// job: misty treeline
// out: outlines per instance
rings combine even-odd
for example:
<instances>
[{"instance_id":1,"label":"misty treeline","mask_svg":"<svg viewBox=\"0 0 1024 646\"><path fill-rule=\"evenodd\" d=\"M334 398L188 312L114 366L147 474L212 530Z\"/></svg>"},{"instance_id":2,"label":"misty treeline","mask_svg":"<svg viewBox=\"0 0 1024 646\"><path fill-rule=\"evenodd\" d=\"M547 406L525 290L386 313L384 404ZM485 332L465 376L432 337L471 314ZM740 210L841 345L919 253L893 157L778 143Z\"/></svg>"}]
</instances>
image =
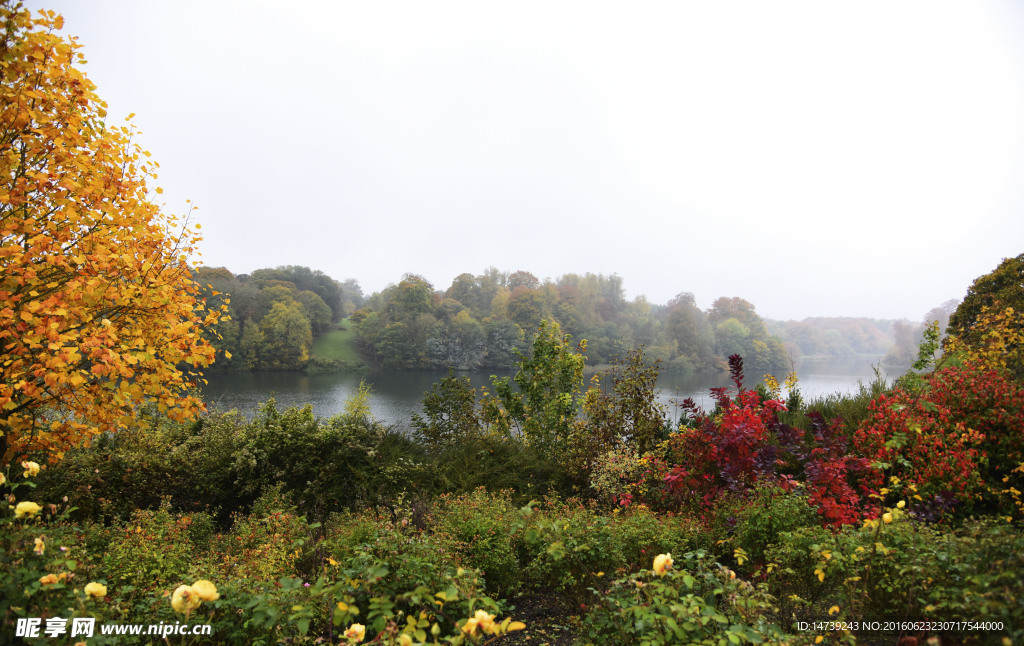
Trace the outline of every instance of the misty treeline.
<instances>
[{"instance_id":1,"label":"misty treeline","mask_svg":"<svg viewBox=\"0 0 1024 646\"><path fill-rule=\"evenodd\" d=\"M812 317L797 321L766 321L768 332L782 339L793 360L809 357L826 358L859 357L873 357L889 370L903 370L909 367L915 359L927 325L938 321L939 330L945 330L960 301L953 298L928 311L919 322L889 319L877 319L862 317Z\"/></svg>"},{"instance_id":2,"label":"misty treeline","mask_svg":"<svg viewBox=\"0 0 1024 646\"><path fill-rule=\"evenodd\" d=\"M627 301L619 275L571 274L542 281L527 271L504 272L492 267L479 274L462 273L443 291L421 276L407 273L399 282L366 298L356 280L339 281L319 271L299 266L284 266L235 275L225 268L198 268L195 278L206 287L207 298L217 304L227 301L231 318L221 321L211 335L218 352L217 368L240 370L293 370L327 365L331 362L312 354L313 340L347 319L360 351L369 363L390 370L454 368L462 370L502 370L514 368L543 320L555 322L576 341L585 341L588 365L604 365L640 346L667 371L690 372L724 369L727 356L741 354L752 371L778 373L789 371L791 361L804 357L884 356L887 366L910 365L925 323L863 318L810 318L799 321L764 321L750 302L738 297L719 297L706 311L698 307L692 293L682 292L666 304L652 304L643 295ZM949 301L927 313L922 321L939 320L943 330L957 302Z\"/></svg>"},{"instance_id":3,"label":"misty treeline","mask_svg":"<svg viewBox=\"0 0 1024 646\"><path fill-rule=\"evenodd\" d=\"M790 359L780 339L770 334L752 304L740 298L718 298L707 312L697 307L693 294L681 293L665 305L654 305L642 296L627 301L621 279L618 275L568 274L543 282L527 271L504 272L491 267L479 275L465 273L457 276L445 291L438 290L423 277L407 273L399 283L371 296L352 317L362 349L374 362L390 369L404 370L451 367L464 370L513 368L517 361L516 351L524 352L543 320L557 322L561 330L579 341L585 340L588 365L606 364L642 345L648 357L660 360L664 370L688 372L721 368L727 356L738 352L757 370L786 371Z\"/></svg>"}]
</instances>

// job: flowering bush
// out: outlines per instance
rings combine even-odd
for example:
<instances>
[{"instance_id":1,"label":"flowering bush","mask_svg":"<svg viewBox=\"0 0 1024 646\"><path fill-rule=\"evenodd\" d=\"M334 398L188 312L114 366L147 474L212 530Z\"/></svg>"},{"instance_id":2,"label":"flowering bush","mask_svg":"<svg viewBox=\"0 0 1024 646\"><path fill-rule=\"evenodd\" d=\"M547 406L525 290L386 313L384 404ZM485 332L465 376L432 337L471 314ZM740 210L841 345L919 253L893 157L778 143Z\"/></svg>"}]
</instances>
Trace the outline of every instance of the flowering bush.
<instances>
[{"instance_id":1,"label":"flowering bush","mask_svg":"<svg viewBox=\"0 0 1024 646\"><path fill-rule=\"evenodd\" d=\"M108 573L109 580L117 586L130 586L145 591L150 591L165 587L186 576L193 561L193 545L188 532L193 519L191 515L175 515L165 506L157 511L138 510L125 525L109 529L112 537L102 558L102 571Z\"/></svg>"},{"instance_id":2,"label":"flowering bush","mask_svg":"<svg viewBox=\"0 0 1024 646\"><path fill-rule=\"evenodd\" d=\"M808 413L809 433L783 422L779 416L787 407L781 399L764 397L780 396L777 384L771 384L763 392L743 389L742 359L734 354L729 361L736 394L734 398L723 388L712 389L717 409L709 413L699 409L691 400L683 403L688 412L686 425L670 437L666 447L666 460L671 467L664 477L665 487L675 498L679 507L712 515L719 513L724 497L745 498L761 488L779 486L788 491L798 485L806 486L808 503L817 509L822 524L834 527L859 521L863 512L864 503L873 490L859 483L861 474L870 469L870 461L849 454L848 442L837 421L829 422L813 411Z\"/></svg>"},{"instance_id":3,"label":"flowering bush","mask_svg":"<svg viewBox=\"0 0 1024 646\"><path fill-rule=\"evenodd\" d=\"M765 552L770 571L766 579L767 590L778 597L781 615L805 622L826 617L844 622L867 616L899 622L908 618L960 622L1003 622L1006 633L982 635L979 644L996 635L996 644L1003 635L1019 639L1024 635L1021 601L1024 597L1024 583L1018 573L1024 565L1024 539L1016 528L1000 520L972 521L955 530L918 522L897 504L886 508L878 517L858 525L848 525L834 533L819 527L807 527L785 534ZM872 640L895 641L900 635L873 633L863 635ZM959 641L967 635L962 633L955 635Z\"/></svg>"},{"instance_id":4,"label":"flowering bush","mask_svg":"<svg viewBox=\"0 0 1024 646\"><path fill-rule=\"evenodd\" d=\"M993 494L1007 485L1021 482L1015 468L1024 461L1024 386L1010 380L1000 371L969 363L962 366L944 368L924 377L924 387L920 393L913 394L900 390L878 397L870 406L871 416L861 424L853 437L856 452L873 460L887 473L917 485L921 497L955 499L965 512L983 503L991 509L998 506ZM874 475L874 484L880 485L883 474ZM1000 513L1013 513L1015 509L1002 507Z\"/></svg>"},{"instance_id":5,"label":"flowering bush","mask_svg":"<svg viewBox=\"0 0 1024 646\"><path fill-rule=\"evenodd\" d=\"M608 586L594 589L595 601L593 609L584 617L583 628L588 642L595 644L638 644L757 643L782 641L786 636L769 618L775 611L772 597L739 578L732 571L717 564L702 551L687 553L674 562L668 554L659 555L652 568L614 580Z\"/></svg>"}]
</instances>

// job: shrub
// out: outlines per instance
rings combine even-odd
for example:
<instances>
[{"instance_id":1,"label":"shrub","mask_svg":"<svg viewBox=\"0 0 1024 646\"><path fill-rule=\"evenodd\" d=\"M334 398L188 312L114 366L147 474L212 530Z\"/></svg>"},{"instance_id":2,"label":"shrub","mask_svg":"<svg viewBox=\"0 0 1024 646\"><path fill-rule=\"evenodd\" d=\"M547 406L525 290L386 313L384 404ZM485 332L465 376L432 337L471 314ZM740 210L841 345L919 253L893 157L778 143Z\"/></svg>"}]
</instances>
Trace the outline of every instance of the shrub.
<instances>
[{"instance_id":1,"label":"shrub","mask_svg":"<svg viewBox=\"0 0 1024 646\"><path fill-rule=\"evenodd\" d=\"M868 521L861 527L847 527L833 535L820 528L805 528L782 535L766 552L772 570L767 579L768 589L781 598L781 615L806 622L829 615L833 607L839 608L834 618L849 620L870 617L883 621L1002 621L1006 630L1019 636L1024 615L1020 601L1024 596L1024 583L1018 575L1024 565L1024 537L1010 525L994 520L972 522L953 532L916 521L895 506L885 512L893 519L888 524L882 518ZM870 638L894 639L899 636L874 634Z\"/></svg>"},{"instance_id":2,"label":"shrub","mask_svg":"<svg viewBox=\"0 0 1024 646\"><path fill-rule=\"evenodd\" d=\"M466 567L481 570L488 590L496 594L507 596L519 587L521 579L516 551L517 532L521 530L519 509L512 503L510 492L489 493L481 488L471 493L455 496L441 496L433 513L433 524L435 531L445 534L455 542L455 549L461 563Z\"/></svg>"},{"instance_id":3,"label":"shrub","mask_svg":"<svg viewBox=\"0 0 1024 646\"><path fill-rule=\"evenodd\" d=\"M1011 381L1002 372L968 364L963 366L944 368L925 377L922 393L914 394L898 390L871 403L871 417L862 424L855 434L855 447L858 452L876 461L886 473L914 483L923 497L957 498L962 516L975 508L1013 514L1014 508L1001 507L993 495L1007 483L1020 484L1015 468L1024 461L1024 387ZM882 482L880 473L875 484Z\"/></svg>"},{"instance_id":4,"label":"shrub","mask_svg":"<svg viewBox=\"0 0 1024 646\"><path fill-rule=\"evenodd\" d=\"M145 591L168 586L172 583L186 576L194 559L190 530L193 520L191 515L172 514L165 504L158 511L136 510L126 524L111 532L112 538L102 559L103 570L114 586L123 589L126 585Z\"/></svg>"},{"instance_id":5,"label":"shrub","mask_svg":"<svg viewBox=\"0 0 1024 646\"><path fill-rule=\"evenodd\" d=\"M675 557L674 563L660 575L649 569L633 575L616 579L605 589L595 589L596 602L583 621L584 635L590 644L641 644L718 643L761 643L767 640L781 641L785 636L782 630L769 619L776 611L772 597L736 576L734 572L715 563L700 550ZM664 564L664 559L654 560L656 567Z\"/></svg>"},{"instance_id":6,"label":"shrub","mask_svg":"<svg viewBox=\"0 0 1024 646\"><path fill-rule=\"evenodd\" d=\"M765 552L769 546L779 541L780 536L784 533L817 524L818 517L806 496L796 492L787 492L777 487L769 487L758 494L745 509L738 514L735 530L737 543L751 561L754 568L763 566L765 561Z\"/></svg>"}]
</instances>

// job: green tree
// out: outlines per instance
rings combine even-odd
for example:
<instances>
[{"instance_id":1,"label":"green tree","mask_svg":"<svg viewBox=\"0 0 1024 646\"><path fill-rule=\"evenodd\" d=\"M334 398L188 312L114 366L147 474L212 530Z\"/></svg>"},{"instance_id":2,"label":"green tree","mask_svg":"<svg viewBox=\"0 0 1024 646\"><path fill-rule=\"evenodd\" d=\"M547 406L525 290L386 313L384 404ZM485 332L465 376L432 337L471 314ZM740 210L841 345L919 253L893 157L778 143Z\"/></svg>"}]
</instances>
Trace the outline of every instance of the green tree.
<instances>
[{"instance_id":1,"label":"green tree","mask_svg":"<svg viewBox=\"0 0 1024 646\"><path fill-rule=\"evenodd\" d=\"M507 317L525 330L536 329L540 326L542 320L550 318L550 313L547 309L544 300L537 290L520 287L512 291L507 304Z\"/></svg>"},{"instance_id":2,"label":"green tree","mask_svg":"<svg viewBox=\"0 0 1024 646\"><path fill-rule=\"evenodd\" d=\"M332 311L320 296L314 292L306 290L302 291L295 295L295 299L301 304L304 313L309 321L313 335L317 336L329 330L332 322Z\"/></svg>"},{"instance_id":3,"label":"green tree","mask_svg":"<svg viewBox=\"0 0 1024 646\"><path fill-rule=\"evenodd\" d=\"M487 322L484 326L487 341L482 366L497 369L507 369L514 368L517 364L519 353L526 349L525 334L520 327L510 320L504 319Z\"/></svg>"},{"instance_id":4,"label":"green tree","mask_svg":"<svg viewBox=\"0 0 1024 646\"><path fill-rule=\"evenodd\" d=\"M520 354L520 368L513 380L519 391L514 390L508 378L492 377L493 395L487 393L482 403L484 419L500 432L516 434L529 444L549 450L561 450L565 448L574 425L583 383L585 340L573 347L570 335L563 335L557 323L544 320L535 336L530 357Z\"/></svg>"},{"instance_id":5,"label":"green tree","mask_svg":"<svg viewBox=\"0 0 1024 646\"><path fill-rule=\"evenodd\" d=\"M409 321L422 314L427 314L432 312L434 300L434 293L433 286L422 277L412 274L406 274L402 281L390 291L386 312L392 321Z\"/></svg>"},{"instance_id":6,"label":"green tree","mask_svg":"<svg viewBox=\"0 0 1024 646\"><path fill-rule=\"evenodd\" d=\"M605 392L600 385L601 375L595 377L582 402L583 417L577 420L572 438L566 456L571 470L578 474L586 474L599 456L622 445L628 446L640 454L654 449L666 427L666 410L657 400L657 380L659 372L659 361L648 362L642 347L629 351L624 358L616 358L612 367L603 377L611 379L611 392Z\"/></svg>"},{"instance_id":7,"label":"green tree","mask_svg":"<svg viewBox=\"0 0 1024 646\"><path fill-rule=\"evenodd\" d=\"M716 350L720 356L731 356L732 354L749 355L749 342L751 335L748 327L735 318L728 318L718 323L715 327Z\"/></svg>"},{"instance_id":8,"label":"green tree","mask_svg":"<svg viewBox=\"0 0 1024 646\"><path fill-rule=\"evenodd\" d=\"M262 355L262 362L265 367L275 369L294 369L301 368L309 358L309 351L312 344L312 334L310 324L298 303L292 302L276 302L261 323L261 330L265 339Z\"/></svg>"},{"instance_id":9,"label":"green tree","mask_svg":"<svg viewBox=\"0 0 1024 646\"><path fill-rule=\"evenodd\" d=\"M471 370L479 367L484 358L486 347L486 336L482 325L471 316L467 311L463 310L456 315L448 325L440 327L440 335L428 340L428 346L434 362L440 366L465 370Z\"/></svg>"},{"instance_id":10,"label":"green tree","mask_svg":"<svg viewBox=\"0 0 1024 646\"><path fill-rule=\"evenodd\" d=\"M435 451L456 446L460 443L481 436L483 426L476 410L476 394L467 377L456 377L453 370L449 370L448 376L433 384L422 400L423 415L412 414L412 425L419 438L430 448Z\"/></svg>"},{"instance_id":11,"label":"green tree","mask_svg":"<svg viewBox=\"0 0 1024 646\"><path fill-rule=\"evenodd\" d=\"M679 294L669 302L664 332L668 339L677 343L678 356L683 357L689 365L698 368L710 368L714 363L714 334L706 315L697 307L693 293L685 292Z\"/></svg>"}]
</instances>

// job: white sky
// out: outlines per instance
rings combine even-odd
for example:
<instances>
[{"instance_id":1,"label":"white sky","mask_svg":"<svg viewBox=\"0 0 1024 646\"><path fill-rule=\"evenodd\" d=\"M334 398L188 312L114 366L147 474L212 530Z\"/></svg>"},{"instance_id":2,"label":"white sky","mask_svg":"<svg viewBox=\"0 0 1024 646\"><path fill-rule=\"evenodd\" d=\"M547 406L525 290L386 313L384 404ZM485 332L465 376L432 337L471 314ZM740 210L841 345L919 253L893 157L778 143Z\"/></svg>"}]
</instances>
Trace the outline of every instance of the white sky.
<instances>
[{"instance_id":1,"label":"white sky","mask_svg":"<svg viewBox=\"0 0 1024 646\"><path fill-rule=\"evenodd\" d=\"M66 17L64 32L81 37L89 74L117 121L134 111L144 147L160 162L166 209L181 213L191 198L204 233L203 262L239 273L285 264L307 265L339 279L356 278L369 295L413 271L444 290L458 273L523 269L552 280L567 272L618 273L628 292L662 304L679 292L692 291L703 308L720 296L743 296L769 319L846 315L917 319L949 298L962 298L973 279L1024 248L1024 4L1007 2L452 2L29 0L28 7L55 9Z\"/></svg>"}]
</instances>

